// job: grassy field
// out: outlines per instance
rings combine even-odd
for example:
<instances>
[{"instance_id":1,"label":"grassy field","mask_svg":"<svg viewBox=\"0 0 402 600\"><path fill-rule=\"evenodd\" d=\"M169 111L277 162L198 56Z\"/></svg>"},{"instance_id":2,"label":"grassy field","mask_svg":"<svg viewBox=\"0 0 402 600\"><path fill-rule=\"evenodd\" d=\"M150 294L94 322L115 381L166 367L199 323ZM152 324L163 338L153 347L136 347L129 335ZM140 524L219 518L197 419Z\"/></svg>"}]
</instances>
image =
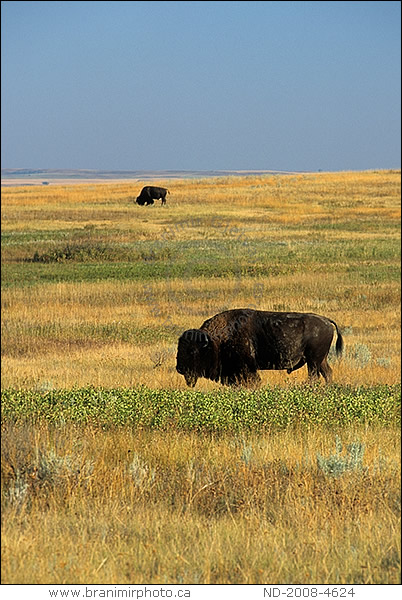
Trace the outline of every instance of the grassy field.
<instances>
[{"instance_id":1,"label":"grassy field","mask_svg":"<svg viewBox=\"0 0 402 600\"><path fill-rule=\"evenodd\" d=\"M67 423L56 428L42 424L7 424L3 430L4 482L2 552L3 583L108 584L290 583L400 583L399 488L399 441L394 429L360 426L335 434L322 429L289 429L263 434L221 435L125 428L101 428L96 425L76 426Z\"/></svg>"},{"instance_id":2,"label":"grassy field","mask_svg":"<svg viewBox=\"0 0 402 600\"><path fill-rule=\"evenodd\" d=\"M167 206L138 207L134 202L140 186L123 183L92 185L5 188L2 205L2 387L132 386L140 384L162 388L184 387L184 380L175 371L175 355L178 335L185 329L198 326L208 317L227 308L247 306L270 310L312 311L333 318L344 331L346 346L345 359L335 367L335 380L342 383L396 383L400 377L400 175L397 171L286 176L243 177L159 182L170 187ZM304 369L289 376L284 372L264 372L264 384L305 380ZM197 384L207 391L217 386L205 381Z\"/></svg>"},{"instance_id":3,"label":"grassy field","mask_svg":"<svg viewBox=\"0 0 402 600\"><path fill-rule=\"evenodd\" d=\"M134 201L142 186L127 182L36 187L8 187L2 190L2 421L3 583L400 583L400 171L377 172L231 177L156 182L170 189L167 206L138 207ZM260 390L229 389L202 379L192 391L174 369L178 335L220 311L237 307L316 312L337 321L346 342L343 359L331 358L335 385L305 386L306 369L295 372L263 372Z\"/></svg>"}]
</instances>

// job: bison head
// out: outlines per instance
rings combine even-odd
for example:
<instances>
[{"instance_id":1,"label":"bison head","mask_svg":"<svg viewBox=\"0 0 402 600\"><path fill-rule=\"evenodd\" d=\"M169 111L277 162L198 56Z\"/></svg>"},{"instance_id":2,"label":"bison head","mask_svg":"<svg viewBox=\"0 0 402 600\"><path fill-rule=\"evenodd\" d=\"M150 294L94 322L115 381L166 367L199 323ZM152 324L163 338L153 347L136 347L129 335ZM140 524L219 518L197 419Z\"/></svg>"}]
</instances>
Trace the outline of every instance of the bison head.
<instances>
[{"instance_id":1,"label":"bison head","mask_svg":"<svg viewBox=\"0 0 402 600\"><path fill-rule=\"evenodd\" d=\"M191 329L184 332L179 339L178 346L176 370L179 374L184 375L186 382L189 387L194 387L199 377L210 377L214 361L214 345L212 340L206 331L198 329Z\"/></svg>"},{"instance_id":2,"label":"bison head","mask_svg":"<svg viewBox=\"0 0 402 600\"><path fill-rule=\"evenodd\" d=\"M136 198L136 203L142 206L145 204L145 199L142 197L140 196Z\"/></svg>"}]
</instances>

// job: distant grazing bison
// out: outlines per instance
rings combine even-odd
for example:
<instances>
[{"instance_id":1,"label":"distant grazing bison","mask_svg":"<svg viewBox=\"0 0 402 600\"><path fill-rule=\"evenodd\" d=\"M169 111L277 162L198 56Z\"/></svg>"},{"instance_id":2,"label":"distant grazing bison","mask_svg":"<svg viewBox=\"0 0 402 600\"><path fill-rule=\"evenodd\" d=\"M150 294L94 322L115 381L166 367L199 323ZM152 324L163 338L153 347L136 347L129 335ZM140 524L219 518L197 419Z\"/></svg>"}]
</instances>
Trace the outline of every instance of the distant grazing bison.
<instances>
[{"instance_id":1,"label":"distant grazing bison","mask_svg":"<svg viewBox=\"0 0 402 600\"><path fill-rule=\"evenodd\" d=\"M332 379L332 370L327 361L327 357L334 335L334 326L337 332L336 353L340 355L343 349L343 339L336 323L328 318L310 313L272 312L247 309L235 309L220 313L205 321L200 328L187 330L179 337L176 370L184 376L188 386L194 387L198 379L202 377L228 385L249 385L261 382L257 370L287 370L288 374L307 364L309 380L319 379L321 374L328 384Z\"/></svg>"},{"instance_id":2,"label":"distant grazing bison","mask_svg":"<svg viewBox=\"0 0 402 600\"><path fill-rule=\"evenodd\" d=\"M162 199L162 205L166 204L166 196L169 192L166 188L151 186L145 186L141 191L140 195L136 199L137 204L142 205L147 205L154 204L154 200Z\"/></svg>"}]
</instances>

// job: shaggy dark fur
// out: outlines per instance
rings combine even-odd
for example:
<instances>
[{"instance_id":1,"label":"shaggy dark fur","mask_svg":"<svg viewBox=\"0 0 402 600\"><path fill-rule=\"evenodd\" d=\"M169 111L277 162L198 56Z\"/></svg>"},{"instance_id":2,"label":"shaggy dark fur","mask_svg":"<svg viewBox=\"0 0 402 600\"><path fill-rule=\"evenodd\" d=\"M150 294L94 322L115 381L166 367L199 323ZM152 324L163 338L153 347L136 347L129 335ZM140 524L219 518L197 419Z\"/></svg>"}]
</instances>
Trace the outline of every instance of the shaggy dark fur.
<instances>
[{"instance_id":1,"label":"shaggy dark fur","mask_svg":"<svg viewBox=\"0 0 402 600\"><path fill-rule=\"evenodd\" d=\"M287 370L288 374L307 364L309 380L317 379L322 375L327 383L332 380L332 370L327 361L328 353L333 339L335 327L337 333L336 352L339 356L343 349L343 339L336 323L325 317L309 313L293 313L261 311L249 309L235 309L220 313L205 321L200 328L187 330L179 337L176 370L184 376L188 385L194 387L198 378L202 377L228 385L246 385L257 384L260 380L257 370Z\"/></svg>"},{"instance_id":2,"label":"shaggy dark fur","mask_svg":"<svg viewBox=\"0 0 402 600\"><path fill-rule=\"evenodd\" d=\"M162 199L162 205L166 204L166 196L169 192L166 188L151 186L145 186L141 191L140 195L136 199L137 204L141 205L145 205L154 204L154 200L158 199Z\"/></svg>"}]
</instances>

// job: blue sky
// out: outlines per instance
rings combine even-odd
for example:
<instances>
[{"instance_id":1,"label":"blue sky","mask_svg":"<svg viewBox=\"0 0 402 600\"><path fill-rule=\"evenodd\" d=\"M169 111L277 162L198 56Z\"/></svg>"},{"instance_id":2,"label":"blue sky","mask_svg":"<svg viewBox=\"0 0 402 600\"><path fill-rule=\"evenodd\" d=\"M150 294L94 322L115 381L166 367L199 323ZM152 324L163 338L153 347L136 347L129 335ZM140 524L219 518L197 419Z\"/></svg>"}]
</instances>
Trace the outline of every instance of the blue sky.
<instances>
[{"instance_id":1,"label":"blue sky","mask_svg":"<svg viewBox=\"0 0 402 600\"><path fill-rule=\"evenodd\" d=\"M400 167L400 36L401 2L152 2L64 2L2 2L2 168L48 168L128 170L224 170L229 169L328 170L352 170Z\"/></svg>"}]
</instances>

